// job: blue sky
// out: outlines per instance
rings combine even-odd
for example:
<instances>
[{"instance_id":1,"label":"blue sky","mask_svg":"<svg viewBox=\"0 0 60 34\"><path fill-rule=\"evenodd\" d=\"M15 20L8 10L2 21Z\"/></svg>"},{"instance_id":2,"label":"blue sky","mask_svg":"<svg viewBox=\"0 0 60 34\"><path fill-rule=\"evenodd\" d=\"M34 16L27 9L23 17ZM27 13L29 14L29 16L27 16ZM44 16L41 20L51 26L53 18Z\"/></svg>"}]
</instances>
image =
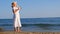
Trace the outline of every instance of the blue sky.
<instances>
[{"instance_id":1,"label":"blue sky","mask_svg":"<svg viewBox=\"0 0 60 34\"><path fill-rule=\"evenodd\" d=\"M18 5L22 7L22 8L21 12L20 10L21 18L40 18L53 17L60 17L60 0L16 0L14 1L17 1ZM3 19L7 18L8 19L13 18L12 7L11 9L11 4L14 0L0 0L0 18Z\"/></svg>"}]
</instances>

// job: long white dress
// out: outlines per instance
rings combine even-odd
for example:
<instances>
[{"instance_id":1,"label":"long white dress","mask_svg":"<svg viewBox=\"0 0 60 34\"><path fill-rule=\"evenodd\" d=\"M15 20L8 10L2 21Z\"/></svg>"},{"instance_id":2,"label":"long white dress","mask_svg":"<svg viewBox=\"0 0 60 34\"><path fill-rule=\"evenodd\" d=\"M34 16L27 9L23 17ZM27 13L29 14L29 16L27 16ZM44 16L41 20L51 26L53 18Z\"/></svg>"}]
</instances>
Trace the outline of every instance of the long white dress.
<instances>
[{"instance_id":1,"label":"long white dress","mask_svg":"<svg viewBox=\"0 0 60 34\"><path fill-rule=\"evenodd\" d=\"M19 10L17 10L17 11L14 15L14 27L16 28L17 27L21 27L21 23L20 18ZM13 11L14 10L18 9L18 7L13 7Z\"/></svg>"}]
</instances>

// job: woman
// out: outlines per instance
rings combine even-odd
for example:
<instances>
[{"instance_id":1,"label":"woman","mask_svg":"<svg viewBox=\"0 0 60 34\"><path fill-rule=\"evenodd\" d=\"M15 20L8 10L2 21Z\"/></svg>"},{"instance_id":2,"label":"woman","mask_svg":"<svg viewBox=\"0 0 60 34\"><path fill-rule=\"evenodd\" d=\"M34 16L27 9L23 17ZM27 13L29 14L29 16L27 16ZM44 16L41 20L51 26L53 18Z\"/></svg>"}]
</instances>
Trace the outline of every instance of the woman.
<instances>
[{"instance_id":1,"label":"woman","mask_svg":"<svg viewBox=\"0 0 60 34\"><path fill-rule=\"evenodd\" d=\"M20 16L19 11L20 10L22 9L19 7L17 7L17 3L15 2L12 3L12 8L14 16L14 31L19 32L21 31L20 27L21 28Z\"/></svg>"}]
</instances>

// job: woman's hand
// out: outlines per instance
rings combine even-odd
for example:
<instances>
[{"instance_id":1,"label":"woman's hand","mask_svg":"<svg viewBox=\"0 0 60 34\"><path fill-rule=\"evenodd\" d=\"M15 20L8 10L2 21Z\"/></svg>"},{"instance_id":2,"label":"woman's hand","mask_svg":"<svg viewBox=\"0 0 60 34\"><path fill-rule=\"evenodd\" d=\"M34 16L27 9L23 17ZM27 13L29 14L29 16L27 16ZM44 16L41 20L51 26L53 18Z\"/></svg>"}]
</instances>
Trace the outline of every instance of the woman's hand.
<instances>
[{"instance_id":1,"label":"woman's hand","mask_svg":"<svg viewBox=\"0 0 60 34\"><path fill-rule=\"evenodd\" d=\"M18 7L18 10L21 10L21 7Z\"/></svg>"},{"instance_id":2,"label":"woman's hand","mask_svg":"<svg viewBox=\"0 0 60 34\"><path fill-rule=\"evenodd\" d=\"M20 7L18 7L18 10L20 10Z\"/></svg>"}]
</instances>

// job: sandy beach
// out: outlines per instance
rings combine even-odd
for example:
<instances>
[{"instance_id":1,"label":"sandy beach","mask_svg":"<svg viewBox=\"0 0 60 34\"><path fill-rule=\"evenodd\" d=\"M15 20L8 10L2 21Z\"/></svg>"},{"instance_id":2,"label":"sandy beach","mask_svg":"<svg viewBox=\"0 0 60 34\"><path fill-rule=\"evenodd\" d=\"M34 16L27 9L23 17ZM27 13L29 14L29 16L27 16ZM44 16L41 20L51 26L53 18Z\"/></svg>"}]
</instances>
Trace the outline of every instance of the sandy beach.
<instances>
[{"instance_id":1,"label":"sandy beach","mask_svg":"<svg viewBox=\"0 0 60 34\"><path fill-rule=\"evenodd\" d=\"M0 32L0 34L60 34L60 32L19 32L7 31L9 32L5 31L7 32Z\"/></svg>"}]
</instances>

